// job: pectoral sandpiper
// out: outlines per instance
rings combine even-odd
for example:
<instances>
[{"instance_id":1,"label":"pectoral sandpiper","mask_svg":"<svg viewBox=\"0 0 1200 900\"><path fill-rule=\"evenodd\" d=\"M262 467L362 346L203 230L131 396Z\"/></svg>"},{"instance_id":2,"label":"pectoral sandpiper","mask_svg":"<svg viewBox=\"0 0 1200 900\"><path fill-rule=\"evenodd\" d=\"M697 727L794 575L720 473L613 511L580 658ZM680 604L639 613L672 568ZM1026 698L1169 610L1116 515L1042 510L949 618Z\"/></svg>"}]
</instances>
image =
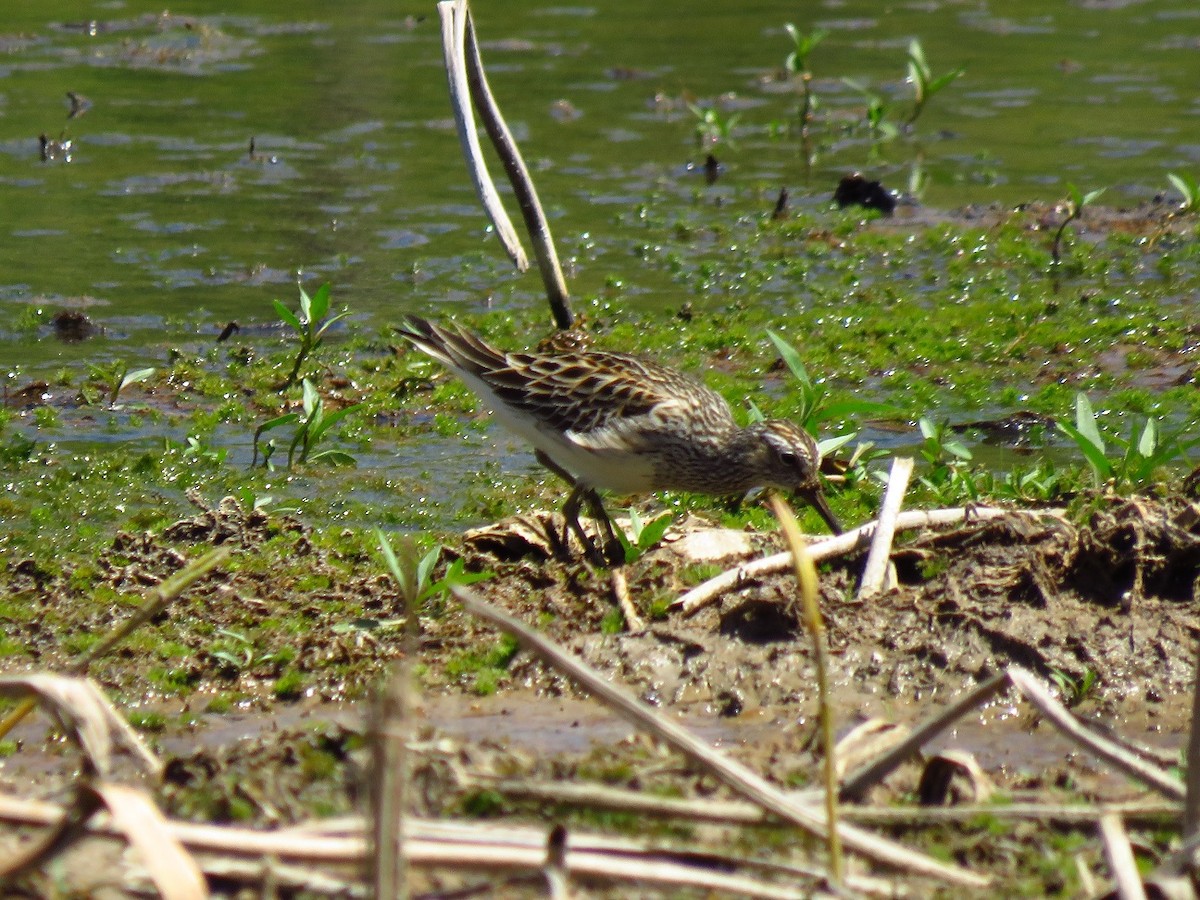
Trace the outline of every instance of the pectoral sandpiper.
<instances>
[{"instance_id":1,"label":"pectoral sandpiper","mask_svg":"<svg viewBox=\"0 0 1200 900\"><path fill-rule=\"evenodd\" d=\"M625 495L670 489L724 496L740 495L758 486L791 491L814 507L835 534L842 530L824 497L818 475L820 456L816 443L804 430L784 420L770 420L739 427L725 399L690 376L647 360L619 353L585 350L553 352L502 352L463 328L448 328L411 315L398 330L414 345L456 373L490 407L501 422L534 445L537 459L573 486L564 508L564 547L568 532L574 533L594 560L616 561L621 547L597 492L598 488ZM606 536L603 558L581 527L578 514L585 500Z\"/></svg>"}]
</instances>

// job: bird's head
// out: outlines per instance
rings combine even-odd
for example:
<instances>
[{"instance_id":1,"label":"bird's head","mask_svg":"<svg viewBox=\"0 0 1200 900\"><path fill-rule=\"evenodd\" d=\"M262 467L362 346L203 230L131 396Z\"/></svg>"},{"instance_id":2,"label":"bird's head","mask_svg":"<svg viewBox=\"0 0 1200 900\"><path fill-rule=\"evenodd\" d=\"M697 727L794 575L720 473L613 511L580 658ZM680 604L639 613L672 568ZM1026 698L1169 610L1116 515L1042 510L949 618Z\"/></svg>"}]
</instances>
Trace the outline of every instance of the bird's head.
<instances>
[{"instance_id":1,"label":"bird's head","mask_svg":"<svg viewBox=\"0 0 1200 900\"><path fill-rule=\"evenodd\" d=\"M747 430L755 436L754 461L762 485L794 493L814 508L835 534L840 534L843 529L829 507L824 495L819 476L821 457L817 444L811 436L801 428L785 420L769 420L752 425Z\"/></svg>"}]
</instances>

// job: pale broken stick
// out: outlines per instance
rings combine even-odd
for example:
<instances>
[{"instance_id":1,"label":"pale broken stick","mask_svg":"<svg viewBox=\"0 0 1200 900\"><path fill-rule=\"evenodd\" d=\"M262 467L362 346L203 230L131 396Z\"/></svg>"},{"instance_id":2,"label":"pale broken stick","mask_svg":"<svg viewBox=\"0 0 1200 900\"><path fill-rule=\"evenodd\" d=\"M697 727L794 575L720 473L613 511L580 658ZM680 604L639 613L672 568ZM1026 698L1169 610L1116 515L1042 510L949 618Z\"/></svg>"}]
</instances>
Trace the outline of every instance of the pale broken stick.
<instances>
[{"instance_id":1,"label":"pale broken stick","mask_svg":"<svg viewBox=\"0 0 1200 900\"><path fill-rule=\"evenodd\" d=\"M753 579L786 571L792 566L790 550L750 562L727 571L686 592L670 604L669 609L681 611L685 615L691 615L713 602L725 592L732 590ZM990 507L960 507L939 510L903 512L897 517L896 530L905 530L952 525L968 520L986 521L1013 515L1037 518L1045 516L1061 518L1064 511L1060 509L1030 510L1013 510ZM839 536L829 537L811 544L808 549L814 564L861 549L869 543L877 523L872 521Z\"/></svg>"},{"instance_id":2,"label":"pale broken stick","mask_svg":"<svg viewBox=\"0 0 1200 900\"><path fill-rule=\"evenodd\" d=\"M876 523L875 531L865 565L857 597L860 601L868 599L883 591L888 573L896 523L913 469L914 463L913 458L897 457L893 462L883 502Z\"/></svg>"},{"instance_id":3,"label":"pale broken stick","mask_svg":"<svg viewBox=\"0 0 1200 900\"><path fill-rule=\"evenodd\" d=\"M1099 818L1099 827L1107 861L1116 886L1116 890L1119 900L1146 900L1147 896L1127 833L1119 816L1112 813L1106 813Z\"/></svg>"},{"instance_id":4,"label":"pale broken stick","mask_svg":"<svg viewBox=\"0 0 1200 900\"><path fill-rule=\"evenodd\" d=\"M825 838L824 818L820 810L796 801L748 768L718 752L705 742L669 718L642 704L627 690L564 651L551 641L511 616L496 609L465 588L452 586L452 591L468 612L495 625L516 638L549 665L564 674L640 728L645 729L713 774L747 798L820 838ZM989 879L952 865L945 864L853 826L842 824L839 828L843 846L880 864L964 886L987 887Z\"/></svg>"}]
</instances>

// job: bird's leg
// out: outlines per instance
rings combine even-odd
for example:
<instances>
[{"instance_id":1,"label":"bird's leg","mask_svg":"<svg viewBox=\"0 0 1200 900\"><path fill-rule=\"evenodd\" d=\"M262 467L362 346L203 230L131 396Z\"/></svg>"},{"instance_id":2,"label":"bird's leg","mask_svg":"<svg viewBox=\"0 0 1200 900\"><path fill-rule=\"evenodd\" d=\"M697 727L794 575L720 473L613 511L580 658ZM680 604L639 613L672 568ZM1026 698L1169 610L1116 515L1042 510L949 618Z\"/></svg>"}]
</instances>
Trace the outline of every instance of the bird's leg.
<instances>
[{"instance_id":1,"label":"bird's leg","mask_svg":"<svg viewBox=\"0 0 1200 900\"><path fill-rule=\"evenodd\" d=\"M561 467L542 451L538 448L534 454L539 463L571 485L572 490L563 508L564 525L561 537L561 543L564 551L569 557L570 549L570 536L573 532L580 542L587 557L601 565L605 565L604 557L591 539L584 531L578 517L579 511L585 498L589 501L589 505L594 512L599 504L599 499L594 490L581 486L573 476ZM611 523L608 522L607 515L603 515L603 521L611 535Z\"/></svg>"},{"instance_id":2,"label":"bird's leg","mask_svg":"<svg viewBox=\"0 0 1200 900\"><path fill-rule=\"evenodd\" d=\"M571 533L575 534L583 548L585 556L594 564L601 566L609 565L607 555L599 549L583 529L579 519L579 512L584 500L587 499L594 513L599 500L594 490L576 484L563 507L563 514L565 521L562 537L563 546L569 551L569 538ZM605 515L605 523L610 525ZM606 541L606 551L608 546Z\"/></svg>"},{"instance_id":3,"label":"bird's leg","mask_svg":"<svg viewBox=\"0 0 1200 900\"><path fill-rule=\"evenodd\" d=\"M600 496L595 489L588 489L584 495L588 501L593 517L601 526L605 535L603 553L607 566L619 566L625 562L625 553L623 545L617 536L614 525L603 506Z\"/></svg>"}]
</instances>

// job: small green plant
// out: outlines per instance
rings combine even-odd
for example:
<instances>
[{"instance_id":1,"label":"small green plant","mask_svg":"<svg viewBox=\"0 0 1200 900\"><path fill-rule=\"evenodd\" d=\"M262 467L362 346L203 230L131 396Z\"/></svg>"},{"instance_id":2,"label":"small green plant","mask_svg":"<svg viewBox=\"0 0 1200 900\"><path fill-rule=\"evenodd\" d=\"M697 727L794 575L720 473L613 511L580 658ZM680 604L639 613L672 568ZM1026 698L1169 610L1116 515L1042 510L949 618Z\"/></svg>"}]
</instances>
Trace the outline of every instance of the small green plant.
<instances>
[{"instance_id":1,"label":"small green plant","mask_svg":"<svg viewBox=\"0 0 1200 900\"><path fill-rule=\"evenodd\" d=\"M221 628L216 631L218 639L208 653L211 658L221 664L223 670L236 674L262 666L276 666L285 664L295 658L295 651L290 648L285 648L275 651L264 651L257 648L253 640L243 633L230 629Z\"/></svg>"},{"instance_id":2,"label":"small green plant","mask_svg":"<svg viewBox=\"0 0 1200 900\"><path fill-rule=\"evenodd\" d=\"M737 113L724 118L714 106L701 106L689 103L688 108L696 119L694 131L698 147L703 151L721 143L733 145L733 131L740 117Z\"/></svg>"},{"instance_id":3,"label":"small green plant","mask_svg":"<svg viewBox=\"0 0 1200 900\"><path fill-rule=\"evenodd\" d=\"M911 129L931 99L947 86L965 73L965 69L961 67L935 77L926 60L920 41L915 39L910 42L908 50L908 80L912 84L914 93L914 105L905 123L906 129Z\"/></svg>"},{"instance_id":4,"label":"small green plant","mask_svg":"<svg viewBox=\"0 0 1200 900\"><path fill-rule=\"evenodd\" d=\"M1087 395L1081 392L1076 395L1074 424L1058 421L1058 428L1074 442L1092 471L1097 488L1111 482L1116 487L1143 487L1151 482L1157 470L1174 460L1182 458L1187 450L1200 443L1200 438L1181 440L1181 434L1195 429L1186 428L1169 436L1164 436L1154 418L1147 417L1139 432L1136 424L1129 439L1125 440L1112 436L1108 439L1123 451L1120 455L1109 456L1107 443L1100 431L1097 416Z\"/></svg>"},{"instance_id":5,"label":"small green plant","mask_svg":"<svg viewBox=\"0 0 1200 900\"><path fill-rule=\"evenodd\" d=\"M1168 173L1167 178L1183 197L1179 208L1181 212L1188 213L1200 212L1200 184L1195 177L1187 174Z\"/></svg>"},{"instance_id":6,"label":"small green plant","mask_svg":"<svg viewBox=\"0 0 1200 900\"><path fill-rule=\"evenodd\" d=\"M628 511L630 523L630 532L627 536L622 528L615 528L617 537L623 548L625 564L632 564L660 541L673 520L672 514L664 513L648 522L642 519L635 508L631 507Z\"/></svg>"},{"instance_id":7,"label":"small green plant","mask_svg":"<svg viewBox=\"0 0 1200 900\"><path fill-rule=\"evenodd\" d=\"M278 299L272 301L279 317L296 332L299 344L290 374L277 388L281 393L296 384L302 364L321 344L325 333L333 324L348 315L348 310L327 318L330 302L330 285L326 283L319 287L311 298L301 285L299 291L300 298L298 314L289 309Z\"/></svg>"},{"instance_id":8,"label":"small green plant","mask_svg":"<svg viewBox=\"0 0 1200 900\"><path fill-rule=\"evenodd\" d=\"M408 535L401 535L398 540L398 549L394 549L382 530L376 529L375 533L386 567L400 589L408 608L413 608L430 598L448 595L452 586L467 586L492 577L494 572L487 570L479 572L467 572L462 557L455 559L447 568L442 578L434 581L431 575L443 552L443 547L438 543L422 556L417 549L415 541Z\"/></svg>"},{"instance_id":9,"label":"small green plant","mask_svg":"<svg viewBox=\"0 0 1200 900\"><path fill-rule=\"evenodd\" d=\"M918 479L941 502L956 502L964 499L973 501L978 500L981 494L980 481L969 467L974 457L969 449L960 441L946 422L935 423L926 417L921 417L918 423L923 439L919 454L929 467L928 473Z\"/></svg>"},{"instance_id":10,"label":"small green plant","mask_svg":"<svg viewBox=\"0 0 1200 900\"><path fill-rule=\"evenodd\" d=\"M1057 470L1051 460L1041 459L1029 470L1017 467L1005 472L1002 480L993 487L993 492L998 496L1007 497L1020 502L1052 502L1062 494L1063 473Z\"/></svg>"},{"instance_id":11,"label":"small green plant","mask_svg":"<svg viewBox=\"0 0 1200 900\"><path fill-rule=\"evenodd\" d=\"M861 82L850 79L843 79L844 83L862 95L866 103L865 120L873 141L877 143L893 140L900 134L900 128L888 119L890 107L886 99L880 94Z\"/></svg>"},{"instance_id":12,"label":"small green plant","mask_svg":"<svg viewBox=\"0 0 1200 900\"><path fill-rule=\"evenodd\" d=\"M227 447L214 448L192 435L188 435L185 439L185 443L182 447L182 456L186 459L191 459L206 462L218 467L223 464L227 455Z\"/></svg>"},{"instance_id":13,"label":"small green plant","mask_svg":"<svg viewBox=\"0 0 1200 900\"><path fill-rule=\"evenodd\" d=\"M1105 192L1106 188L1101 188L1082 194L1073 184L1068 183L1067 187L1069 196L1063 203L1062 207L1066 215L1056 232L1052 244L1052 259L1054 267L1061 263L1061 245L1067 226L1072 222L1080 218L1084 209Z\"/></svg>"},{"instance_id":14,"label":"small green plant","mask_svg":"<svg viewBox=\"0 0 1200 900\"><path fill-rule=\"evenodd\" d=\"M117 361L108 365L96 364L88 364L89 378L94 382L99 382L106 392L109 404L115 406L121 392L127 387L133 384L145 381L154 376L156 372L156 368L144 368L130 371L126 361Z\"/></svg>"},{"instance_id":15,"label":"small green plant","mask_svg":"<svg viewBox=\"0 0 1200 900\"><path fill-rule=\"evenodd\" d=\"M766 334L779 353L780 357L795 379L800 399L800 425L810 432L815 432L818 426L824 422L839 420L855 416L871 416L894 417L897 413L896 408L886 404L871 401L851 400L834 403L826 403L827 394L824 386L813 381L795 348L775 332L768 330ZM856 431L820 442L819 447L823 455L833 452L855 438ZM756 415L761 419L761 414L755 410Z\"/></svg>"},{"instance_id":16,"label":"small green plant","mask_svg":"<svg viewBox=\"0 0 1200 900\"><path fill-rule=\"evenodd\" d=\"M1056 686L1064 703L1068 707L1075 707L1090 697L1095 691L1099 684L1099 674L1089 666L1084 672L1082 676L1077 679L1060 670L1052 669L1049 674L1050 678Z\"/></svg>"},{"instance_id":17,"label":"small green plant","mask_svg":"<svg viewBox=\"0 0 1200 900\"><path fill-rule=\"evenodd\" d=\"M808 61L809 54L828 36L828 31L818 27L807 33L802 33L793 23L786 23L784 27L792 42L793 48L786 58L785 67L789 74L800 81L802 92L802 99L799 117L801 128L806 129L817 104L817 100L811 89L812 74Z\"/></svg>"},{"instance_id":18,"label":"small green plant","mask_svg":"<svg viewBox=\"0 0 1200 900\"><path fill-rule=\"evenodd\" d=\"M360 404L354 404L331 413L326 413L322 399L313 384L307 378L302 381L303 396L302 405L303 413L290 412L271 419L256 429L253 444L252 467L257 465L261 435L271 430L292 425L296 426L287 451L287 468L291 469L295 462L303 463L323 461L336 465L357 465L353 455L341 450L329 449L313 452L330 431L332 427L359 408ZM273 468L272 457L277 448L274 439L269 439L262 448L264 468Z\"/></svg>"}]
</instances>

